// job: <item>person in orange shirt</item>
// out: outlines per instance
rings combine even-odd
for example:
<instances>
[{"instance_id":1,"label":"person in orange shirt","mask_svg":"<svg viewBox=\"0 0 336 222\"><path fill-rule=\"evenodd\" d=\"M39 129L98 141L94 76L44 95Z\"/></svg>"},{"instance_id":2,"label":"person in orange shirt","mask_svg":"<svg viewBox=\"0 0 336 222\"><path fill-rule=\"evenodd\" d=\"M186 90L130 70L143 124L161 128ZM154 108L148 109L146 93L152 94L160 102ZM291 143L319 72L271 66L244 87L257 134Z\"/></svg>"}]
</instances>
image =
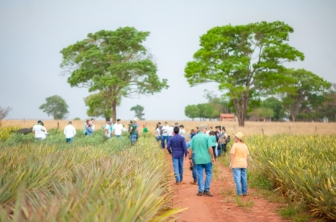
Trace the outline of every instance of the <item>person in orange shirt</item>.
<instances>
[{"instance_id":1,"label":"person in orange shirt","mask_svg":"<svg viewBox=\"0 0 336 222\"><path fill-rule=\"evenodd\" d=\"M234 140L235 142L232 147L230 153L230 167L232 170L233 174L233 178L235 182L237 195L242 196L240 195L246 196L247 194L247 176L248 158L249 152L248 148L244 142L243 143L244 134L240 132L233 134L235 136Z\"/></svg>"}]
</instances>

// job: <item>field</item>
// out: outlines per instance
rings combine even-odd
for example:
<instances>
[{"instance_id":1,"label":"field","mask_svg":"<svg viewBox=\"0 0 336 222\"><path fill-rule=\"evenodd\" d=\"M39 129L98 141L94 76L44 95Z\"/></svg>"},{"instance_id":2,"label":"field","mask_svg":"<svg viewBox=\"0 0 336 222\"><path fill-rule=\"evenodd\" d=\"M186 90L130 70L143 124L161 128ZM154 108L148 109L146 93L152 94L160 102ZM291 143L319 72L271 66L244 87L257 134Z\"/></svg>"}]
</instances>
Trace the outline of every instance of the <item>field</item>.
<instances>
[{"instance_id":1,"label":"field","mask_svg":"<svg viewBox=\"0 0 336 222\"><path fill-rule=\"evenodd\" d=\"M111 221L144 221L166 221L179 211L171 206L172 197L172 189L169 181L171 177L166 160L157 142L150 136L141 136L136 146L132 147L127 136L119 140L115 138L105 142L102 130L98 130L92 137L86 137L80 132L85 121L73 121L73 125L77 128L78 132L73 144L65 144L62 130L68 121L59 121L47 120L43 122L50 133L45 141L35 141L32 134L26 136L14 134L6 141L0 142L0 221ZM267 189L281 191L291 204L303 206L313 216L336 220L336 172L334 164L336 160L336 123L290 123L246 122L246 126L242 128L231 122L206 122L178 121L183 124L187 132L201 124L206 124L213 127L218 125L225 126L228 133L241 131L247 136L246 141L251 153L251 163L248 169L251 177L261 176L267 180ZM11 127L28 128L35 124L37 120L4 120L2 130ZM139 121L140 125L146 124L150 132L154 132L157 121ZM106 123L103 121L95 121L96 130ZM124 126L129 123L123 120ZM171 124L176 121L166 121Z\"/></svg>"}]
</instances>

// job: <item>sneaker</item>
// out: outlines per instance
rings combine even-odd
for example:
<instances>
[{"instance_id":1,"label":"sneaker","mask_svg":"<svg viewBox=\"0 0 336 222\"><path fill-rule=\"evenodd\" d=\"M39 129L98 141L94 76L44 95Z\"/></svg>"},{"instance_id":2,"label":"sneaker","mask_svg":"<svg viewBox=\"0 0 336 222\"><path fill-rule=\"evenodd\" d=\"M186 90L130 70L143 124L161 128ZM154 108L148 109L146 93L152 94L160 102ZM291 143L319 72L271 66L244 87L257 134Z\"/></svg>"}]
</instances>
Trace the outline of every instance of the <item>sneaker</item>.
<instances>
[{"instance_id":1,"label":"sneaker","mask_svg":"<svg viewBox=\"0 0 336 222\"><path fill-rule=\"evenodd\" d=\"M243 194L243 196L247 196L247 194Z\"/></svg>"},{"instance_id":2,"label":"sneaker","mask_svg":"<svg viewBox=\"0 0 336 222\"><path fill-rule=\"evenodd\" d=\"M211 196L212 198L213 194L209 191L205 191L204 194L206 196Z\"/></svg>"},{"instance_id":3,"label":"sneaker","mask_svg":"<svg viewBox=\"0 0 336 222\"><path fill-rule=\"evenodd\" d=\"M199 192L198 191L197 196L203 196L203 192Z\"/></svg>"}]
</instances>

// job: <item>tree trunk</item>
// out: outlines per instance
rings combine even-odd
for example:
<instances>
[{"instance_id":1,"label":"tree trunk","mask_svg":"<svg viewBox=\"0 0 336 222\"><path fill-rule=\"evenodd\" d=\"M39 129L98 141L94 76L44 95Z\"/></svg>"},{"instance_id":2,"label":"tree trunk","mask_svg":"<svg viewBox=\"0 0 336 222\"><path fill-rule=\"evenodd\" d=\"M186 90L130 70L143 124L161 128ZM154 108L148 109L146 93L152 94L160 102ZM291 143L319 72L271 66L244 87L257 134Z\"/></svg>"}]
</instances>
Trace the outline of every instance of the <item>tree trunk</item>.
<instances>
[{"instance_id":1,"label":"tree trunk","mask_svg":"<svg viewBox=\"0 0 336 222\"><path fill-rule=\"evenodd\" d=\"M244 127L245 117L247 108L248 98L249 92L245 92L240 98L237 98L233 100L237 115L238 121L239 126Z\"/></svg>"},{"instance_id":2,"label":"tree trunk","mask_svg":"<svg viewBox=\"0 0 336 222\"><path fill-rule=\"evenodd\" d=\"M112 121L116 123L116 119L117 121L116 117L117 115L116 110L117 100L115 99L113 99L111 108L112 114Z\"/></svg>"}]
</instances>

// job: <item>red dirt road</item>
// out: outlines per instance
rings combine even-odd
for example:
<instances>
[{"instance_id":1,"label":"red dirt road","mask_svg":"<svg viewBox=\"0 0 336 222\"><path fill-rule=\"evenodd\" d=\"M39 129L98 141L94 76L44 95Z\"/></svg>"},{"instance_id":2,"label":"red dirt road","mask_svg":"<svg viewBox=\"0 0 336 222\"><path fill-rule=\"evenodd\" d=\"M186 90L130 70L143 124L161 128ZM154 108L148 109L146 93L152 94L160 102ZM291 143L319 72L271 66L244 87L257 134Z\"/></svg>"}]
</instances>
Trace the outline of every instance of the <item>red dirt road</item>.
<instances>
[{"instance_id":1,"label":"red dirt road","mask_svg":"<svg viewBox=\"0 0 336 222\"><path fill-rule=\"evenodd\" d=\"M181 185L176 185L174 178L171 182L174 191L175 197L173 201L173 207L184 208L188 208L176 216L176 222L217 222L221 221L238 222L252 221L261 222L279 222L288 221L282 219L276 212L278 205L267 201L258 195L253 189L249 189L247 196L239 198L243 204L249 206L242 207L238 206L235 194L235 186L233 180L231 171L228 167L224 167L221 163L216 162L217 168L216 176L212 179L210 191L213 193L214 197L202 196L197 196L198 186L189 183L193 181L191 172L189 169L189 163L188 159L185 159L184 166L184 179ZM171 156L167 154L167 158L172 170Z\"/></svg>"}]
</instances>

